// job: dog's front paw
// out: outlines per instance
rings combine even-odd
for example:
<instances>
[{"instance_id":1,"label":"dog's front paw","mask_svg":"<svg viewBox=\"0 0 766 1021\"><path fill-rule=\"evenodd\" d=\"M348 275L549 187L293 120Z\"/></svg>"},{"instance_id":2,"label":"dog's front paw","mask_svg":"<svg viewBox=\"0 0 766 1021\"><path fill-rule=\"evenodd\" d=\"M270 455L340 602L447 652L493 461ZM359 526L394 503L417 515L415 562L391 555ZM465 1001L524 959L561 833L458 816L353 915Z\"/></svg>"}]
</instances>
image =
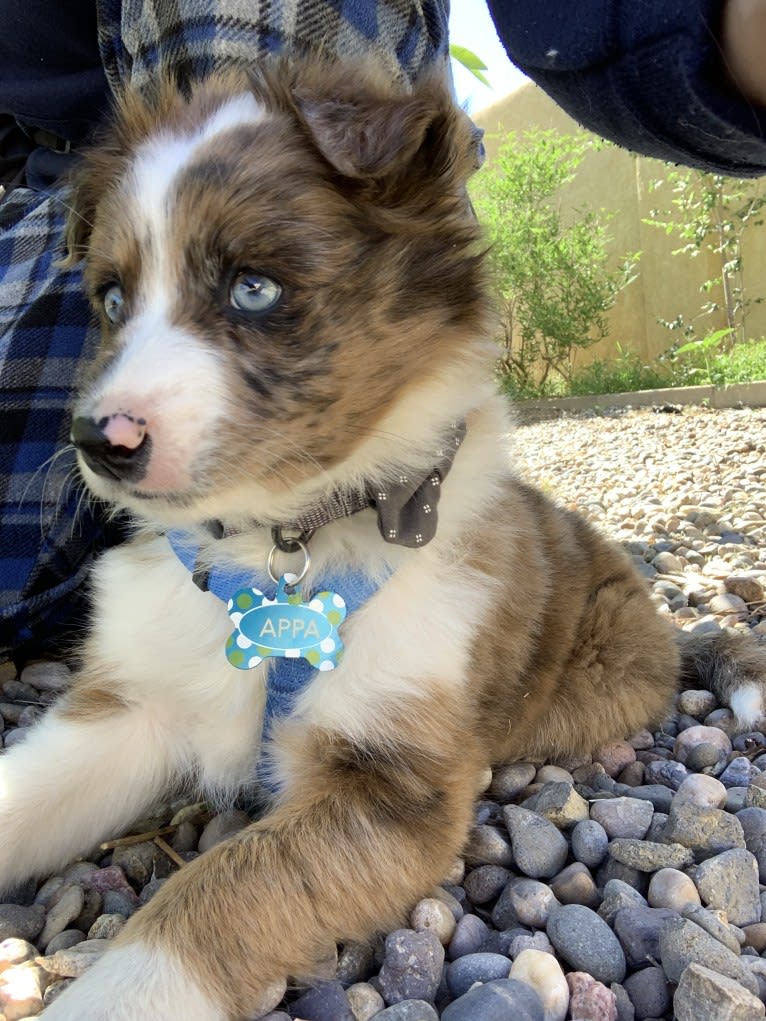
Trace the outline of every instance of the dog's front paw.
<instances>
[{"instance_id":1,"label":"dog's front paw","mask_svg":"<svg viewBox=\"0 0 766 1021\"><path fill-rule=\"evenodd\" d=\"M115 947L106 954L52 1003L41 1015L43 1021L147 1021L229 1021L229 1016L223 1008L213 1003L203 989L204 977L191 975L170 953L134 942ZM265 1010L279 1002L284 992L283 985L275 1001L275 991Z\"/></svg>"}]
</instances>

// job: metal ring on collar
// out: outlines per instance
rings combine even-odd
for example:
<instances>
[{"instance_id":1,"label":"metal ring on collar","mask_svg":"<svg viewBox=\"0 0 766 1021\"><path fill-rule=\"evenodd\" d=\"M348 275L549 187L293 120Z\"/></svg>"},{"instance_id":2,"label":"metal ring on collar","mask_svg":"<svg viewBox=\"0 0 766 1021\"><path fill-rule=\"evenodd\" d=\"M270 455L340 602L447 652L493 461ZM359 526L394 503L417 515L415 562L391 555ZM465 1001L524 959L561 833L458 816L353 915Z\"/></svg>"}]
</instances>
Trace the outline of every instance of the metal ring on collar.
<instances>
[{"instance_id":1,"label":"metal ring on collar","mask_svg":"<svg viewBox=\"0 0 766 1021\"><path fill-rule=\"evenodd\" d=\"M304 562L303 567L297 575L293 575L287 586L290 589L294 589L304 579L308 572L311 564L311 557L305 543L300 539L290 539L295 548L290 552L295 552L302 551L304 558ZM267 569L269 576L274 583L279 584L279 577L274 574L274 562L277 552L282 552L277 545L274 545L269 554L267 565Z\"/></svg>"},{"instance_id":2,"label":"metal ring on collar","mask_svg":"<svg viewBox=\"0 0 766 1021\"><path fill-rule=\"evenodd\" d=\"M282 553L294 553L305 547L314 534L315 529L311 528L306 528L299 532L298 536L294 537L284 535L282 526L278 525L272 527L271 531L273 543Z\"/></svg>"}]
</instances>

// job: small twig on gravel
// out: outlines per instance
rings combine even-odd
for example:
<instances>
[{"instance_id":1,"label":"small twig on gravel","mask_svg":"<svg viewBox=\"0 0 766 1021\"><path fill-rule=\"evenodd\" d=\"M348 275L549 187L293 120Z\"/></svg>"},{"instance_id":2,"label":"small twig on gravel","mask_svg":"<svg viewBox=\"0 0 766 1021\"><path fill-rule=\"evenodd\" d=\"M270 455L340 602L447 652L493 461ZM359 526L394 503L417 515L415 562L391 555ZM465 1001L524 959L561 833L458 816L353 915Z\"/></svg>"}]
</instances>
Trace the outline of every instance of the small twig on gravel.
<instances>
[{"instance_id":1,"label":"small twig on gravel","mask_svg":"<svg viewBox=\"0 0 766 1021\"><path fill-rule=\"evenodd\" d=\"M161 837L157 835L154 839L154 843L165 853L168 858L180 867L184 866L187 862Z\"/></svg>"},{"instance_id":2,"label":"small twig on gravel","mask_svg":"<svg viewBox=\"0 0 766 1021\"><path fill-rule=\"evenodd\" d=\"M169 825L157 829L138 834L134 834L101 843L98 849L106 851L111 850L117 847L122 847L153 840L168 834L173 833L178 829L177 825Z\"/></svg>"}]
</instances>

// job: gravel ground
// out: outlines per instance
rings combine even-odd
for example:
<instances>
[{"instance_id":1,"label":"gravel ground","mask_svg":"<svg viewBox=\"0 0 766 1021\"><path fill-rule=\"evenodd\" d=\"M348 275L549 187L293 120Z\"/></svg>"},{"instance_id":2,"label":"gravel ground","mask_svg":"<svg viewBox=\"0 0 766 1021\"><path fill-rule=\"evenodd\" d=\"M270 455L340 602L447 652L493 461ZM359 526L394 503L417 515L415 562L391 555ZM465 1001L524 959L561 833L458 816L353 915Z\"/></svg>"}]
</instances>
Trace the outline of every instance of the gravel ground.
<instances>
[{"instance_id":1,"label":"gravel ground","mask_svg":"<svg viewBox=\"0 0 766 1021\"><path fill-rule=\"evenodd\" d=\"M704 690L680 695L677 714L656 733L643 732L595 751L592 758L555 764L519 763L497 769L476 809L476 825L466 852L442 887L415 907L409 925L368 947L341 948L336 975L313 991L294 991L268 1020L342 1021L623 1021L676 1018L680 1021L756 1021L766 1015L766 739L762 731L737 735L730 715ZM686 629L732 627L766 634L766 457L766 414L759 411L685 409L682 414L633 411L523 426L516 435L517 456L527 476L626 545L651 586L656 607ZM211 817L205 805L172 804L140 824L138 842L105 847L41 884L25 883L0 908L0 1021L32 1017L99 954L128 918L170 872L249 820L242 810ZM62 666L36 663L16 677L0 673L4 745L17 742L69 678Z\"/></svg>"}]
</instances>

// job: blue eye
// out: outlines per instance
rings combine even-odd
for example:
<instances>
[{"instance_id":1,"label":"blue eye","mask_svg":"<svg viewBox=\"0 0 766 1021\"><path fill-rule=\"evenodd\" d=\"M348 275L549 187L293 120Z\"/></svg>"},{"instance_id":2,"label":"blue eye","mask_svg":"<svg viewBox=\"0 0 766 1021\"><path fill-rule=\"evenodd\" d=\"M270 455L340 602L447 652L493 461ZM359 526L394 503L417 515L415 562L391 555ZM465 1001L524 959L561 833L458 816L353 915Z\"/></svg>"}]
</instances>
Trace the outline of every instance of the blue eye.
<instances>
[{"instance_id":1,"label":"blue eye","mask_svg":"<svg viewBox=\"0 0 766 1021\"><path fill-rule=\"evenodd\" d=\"M231 287L229 296L231 305L235 308L246 313L265 313L274 307L280 299L282 292L280 284L268 277L252 271L243 271L235 277Z\"/></svg>"},{"instance_id":2,"label":"blue eye","mask_svg":"<svg viewBox=\"0 0 766 1021\"><path fill-rule=\"evenodd\" d=\"M105 291L102 299L104 311L108 319L114 324L118 324L123 320L125 312L125 303L123 293L121 287L117 284L113 284Z\"/></svg>"}]
</instances>

